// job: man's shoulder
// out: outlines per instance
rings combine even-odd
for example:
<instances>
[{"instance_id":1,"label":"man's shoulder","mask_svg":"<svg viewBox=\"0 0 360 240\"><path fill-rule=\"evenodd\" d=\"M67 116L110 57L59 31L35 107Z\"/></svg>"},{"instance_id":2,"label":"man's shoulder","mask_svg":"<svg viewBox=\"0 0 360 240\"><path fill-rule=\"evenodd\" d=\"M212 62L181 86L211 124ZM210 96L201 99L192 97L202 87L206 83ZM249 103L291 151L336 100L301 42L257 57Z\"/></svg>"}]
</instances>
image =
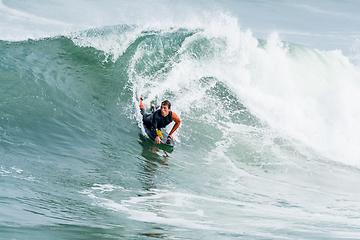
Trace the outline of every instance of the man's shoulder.
<instances>
[{"instance_id":1,"label":"man's shoulder","mask_svg":"<svg viewBox=\"0 0 360 240\"><path fill-rule=\"evenodd\" d=\"M176 122L179 122L180 124L181 121L179 117L176 113L172 112L171 119Z\"/></svg>"}]
</instances>

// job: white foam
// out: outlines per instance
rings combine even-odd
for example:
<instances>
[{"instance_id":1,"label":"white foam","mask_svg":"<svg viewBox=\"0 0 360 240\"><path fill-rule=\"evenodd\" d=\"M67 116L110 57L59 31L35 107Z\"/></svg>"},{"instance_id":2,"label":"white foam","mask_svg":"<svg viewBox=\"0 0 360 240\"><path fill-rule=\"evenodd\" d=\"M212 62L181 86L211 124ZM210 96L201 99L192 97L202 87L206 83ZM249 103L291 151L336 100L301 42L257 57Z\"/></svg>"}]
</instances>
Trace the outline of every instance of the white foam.
<instances>
[{"instance_id":1,"label":"white foam","mask_svg":"<svg viewBox=\"0 0 360 240\"><path fill-rule=\"evenodd\" d=\"M108 31L108 32L100 30L90 30L71 34L73 42L79 46L84 47L94 47L95 49L103 51L106 57L104 61L107 61L109 56L111 61L115 62L137 38L141 36L144 29L139 27L130 26L119 30L115 28L115 27Z\"/></svg>"},{"instance_id":2,"label":"white foam","mask_svg":"<svg viewBox=\"0 0 360 240\"><path fill-rule=\"evenodd\" d=\"M97 205L111 210L123 212L129 214L128 218L139 221L146 222L164 224L173 226L184 227L192 229L202 229L207 230L212 229L216 229L216 227L212 226L211 222L207 222L202 220L192 220L184 217L185 218L179 217L182 215L193 215L197 219L203 215L203 213L200 209L193 211L186 211L183 205L187 198L202 198L198 196L165 191L153 190L152 195L137 197L132 197L127 200L121 200L118 202L106 198L95 196L98 194L92 190L87 190L80 192L95 200L95 204ZM152 204L153 201L157 201L159 204L163 205L164 209L160 209L146 210L148 204ZM176 209L180 207L180 210L176 210L177 214L174 214L173 210L167 211L166 208L167 205ZM165 199L176 202L170 203L166 203L169 201L162 201ZM209 199L209 200L221 202L225 200L219 200ZM174 215L178 215L178 217L172 216ZM237 202L233 204L238 204Z\"/></svg>"},{"instance_id":3,"label":"white foam","mask_svg":"<svg viewBox=\"0 0 360 240\"><path fill-rule=\"evenodd\" d=\"M242 85L242 90L238 93L240 98L243 98L251 109L260 119L264 120L274 128L314 149L327 158L349 164L357 165L360 153L356 147L360 142L358 135L360 130L356 122L360 119L358 113L360 109L355 103L359 101L360 88L356 80L360 78L359 70L345 57L338 51L326 52L297 47L299 51L292 56L286 48L282 48L282 43L278 41L273 42L269 38L268 45L256 59L257 70L251 73L252 80L250 84Z\"/></svg>"},{"instance_id":4,"label":"white foam","mask_svg":"<svg viewBox=\"0 0 360 240\"><path fill-rule=\"evenodd\" d=\"M137 102L137 96L145 95L152 99L164 99L169 93L173 98L174 110L181 113L191 110L194 103L211 104L207 99L206 93L218 80L228 86L231 90L246 107L262 121L266 122L275 132L295 140L304 146L314 149L322 158L335 160L346 164L359 165L360 150L356 147L360 144L359 112L360 88L357 80L360 76L360 71L339 51L322 51L301 46L283 43L276 32L270 35L264 45L260 46L257 39L248 31L242 32L234 18L225 14L217 16L218 20L204 25L204 30L186 39L179 51L180 60L173 64L170 72L156 77L148 76L135 72L129 73L134 89L134 102ZM189 48L198 41L208 45L208 52L195 58ZM140 48L133 59L135 65L144 53ZM208 82L204 84L200 79L209 78Z\"/></svg>"}]
</instances>

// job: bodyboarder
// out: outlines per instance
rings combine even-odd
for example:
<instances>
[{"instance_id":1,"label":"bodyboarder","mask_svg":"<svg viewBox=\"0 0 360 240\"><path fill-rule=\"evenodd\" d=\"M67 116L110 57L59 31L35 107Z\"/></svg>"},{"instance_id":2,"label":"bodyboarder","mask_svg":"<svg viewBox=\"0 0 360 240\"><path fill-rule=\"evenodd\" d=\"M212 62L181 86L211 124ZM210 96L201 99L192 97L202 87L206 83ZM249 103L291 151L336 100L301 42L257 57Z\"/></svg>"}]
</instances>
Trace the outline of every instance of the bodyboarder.
<instances>
[{"instance_id":1,"label":"bodyboarder","mask_svg":"<svg viewBox=\"0 0 360 240\"><path fill-rule=\"evenodd\" d=\"M171 103L167 100L163 101L161 104L161 108L157 110L155 106L151 105L152 111L151 115L145 112L145 108L142 102L145 99L142 97L140 97L140 110L143 117L143 122L146 128L150 129L150 131L154 134L155 138L155 143L158 144L163 143L159 135L161 135L160 130L159 132L160 129L165 127L169 124L174 121L176 123L175 124L170 132L168 136L172 139L174 139L172 135L174 132L179 126L181 122L181 121L177 114L171 111Z\"/></svg>"}]
</instances>

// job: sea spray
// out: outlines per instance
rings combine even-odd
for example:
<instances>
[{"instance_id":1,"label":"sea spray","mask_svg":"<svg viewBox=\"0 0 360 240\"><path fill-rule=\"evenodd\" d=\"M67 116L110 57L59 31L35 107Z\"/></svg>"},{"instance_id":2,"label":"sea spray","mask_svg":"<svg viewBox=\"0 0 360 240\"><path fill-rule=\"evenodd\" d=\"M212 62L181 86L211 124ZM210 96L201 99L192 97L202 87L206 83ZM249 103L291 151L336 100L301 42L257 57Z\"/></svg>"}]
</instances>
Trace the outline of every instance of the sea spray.
<instances>
[{"instance_id":1,"label":"sea spray","mask_svg":"<svg viewBox=\"0 0 360 240\"><path fill-rule=\"evenodd\" d=\"M128 71L129 80L133 89L133 100L136 106L137 99L141 94L147 97L146 104L156 99L171 98L175 109L181 114L194 110L190 107L201 103L211 113L211 105L221 109L221 104L216 104L206 92L218 82L222 82L236 96L238 103L243 105L262 122L267 124L281 135L297 141L300 147L312 148L320 156L347 164L357 165L358 153L355 146L359 143L357 122L359 116L357 106L359 87L356 80L359 76L359 71L340 51L322 51L282 41L275 32L264 41L254 38L250 31L241 31L235 20L226 14L220 17L222 21L213 22L201 29L169 29L140 31L138 26L136 32L117 32L118 36L112 34L112 38L107 38L109 42L104 48L96 45L96 40L82 36L82 42L87 41L90 46L97 47L107 55L111 55L114 62L128 49L134 52ZM127 44L121 47L118 43L118 39L130 39ZM83 45L76 36L75 43ZM107 34L103 32L101 38L106 38ZM229 113L223 111L223 117ZM215 122L221 119L215 118Z\"/></svg>"}]
</instances>

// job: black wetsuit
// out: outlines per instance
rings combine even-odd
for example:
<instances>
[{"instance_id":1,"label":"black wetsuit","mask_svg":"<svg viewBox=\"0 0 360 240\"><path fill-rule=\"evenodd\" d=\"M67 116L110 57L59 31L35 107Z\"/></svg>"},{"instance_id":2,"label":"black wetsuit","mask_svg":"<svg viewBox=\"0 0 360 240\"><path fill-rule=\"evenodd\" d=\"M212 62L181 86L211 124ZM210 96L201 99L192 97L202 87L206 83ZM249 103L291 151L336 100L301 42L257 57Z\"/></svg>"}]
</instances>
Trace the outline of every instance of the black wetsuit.
<instances>
[{"instance_id":1,"label":"black wetsuit","mask_svg":"<svg viewBox=\"0 0 360 240\"><path fill-rule=\"evenodd\" d=\"M156 129L160 129L165 127L172 122L172 111L170 111L168 115L165 117L164 118L161 114L161 109L157 110L150 114L145 113L145 109L141 109L141 113L143 116L143 122L146 127L147 128L151 130L155 135L156 133Z\"/></svg>"}]
</instances>

